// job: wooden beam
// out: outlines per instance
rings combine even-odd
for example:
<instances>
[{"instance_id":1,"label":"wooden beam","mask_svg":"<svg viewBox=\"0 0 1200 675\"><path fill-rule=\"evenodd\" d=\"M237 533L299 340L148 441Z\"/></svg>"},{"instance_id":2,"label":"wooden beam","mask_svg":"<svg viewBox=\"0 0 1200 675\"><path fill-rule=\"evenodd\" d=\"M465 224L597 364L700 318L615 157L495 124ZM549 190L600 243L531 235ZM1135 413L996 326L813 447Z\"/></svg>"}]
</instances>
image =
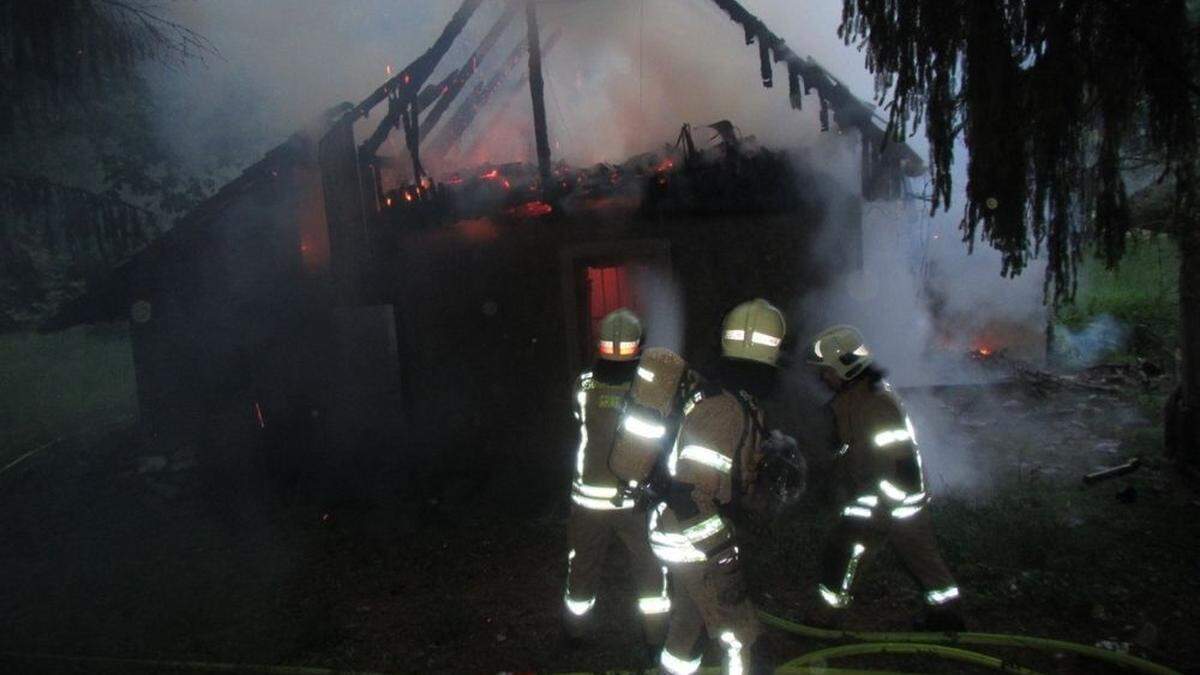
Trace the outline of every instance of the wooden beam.
<instances>
[{"instance_id":1,"label":"wooden beam","mask_svg":"<svg viewBox=\"0 0 1200 675\"><path fill-rule=\"evenodd\" d=\"M549 188L552 177L551 158L548 135L544 99L544 87L540 43L536 13L535 0L526 0L527 39L529 48L529 78L539 170L543 192Z\"/></svg>"},{"instance_id":2,"label":"wooden beam","mask_svg":"<svg viewBox=\"0 0 1200 675\"><path fill-rule=\"evenodd\" d=\"M449 83L440 92L436 103L422 122L420 136L423 141L428 134L438 123L445 112L477 70L479 65L490 51L500 36L507 28L516 14L515 6L510 4L482 40L479 46L462 67L449 79Z\"/></svg>"}]
</instances>

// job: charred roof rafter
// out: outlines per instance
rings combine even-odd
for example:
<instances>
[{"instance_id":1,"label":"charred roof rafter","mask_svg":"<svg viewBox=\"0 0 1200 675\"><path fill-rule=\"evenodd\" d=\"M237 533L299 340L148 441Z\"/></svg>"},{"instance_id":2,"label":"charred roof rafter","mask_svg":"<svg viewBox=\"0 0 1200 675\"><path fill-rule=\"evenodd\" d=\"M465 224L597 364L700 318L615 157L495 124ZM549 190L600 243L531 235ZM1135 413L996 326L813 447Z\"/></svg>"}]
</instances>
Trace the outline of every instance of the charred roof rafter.
<instances>
[{"instance_id":1,"label":"charred roof rafter","mask_svg":"<svg viewBox=\"0 0 1200 675\"><path fill-rule=\"evenodd\" d=\"M744 29L746 45L758 42L761 74L764 87L773 87L773 62L784 61L787 65L790 102L793 108L800 109L803 95L816 90L820 106L820 121L822 130L829 130L829 110L833 111L835 121L840 128L855 128L859 130L864 147L862 173L864 197L870 199L878 195L896 193L901 176L917 176L925 171L924 161L903 140L903 129L880 128L873 107L854 96L847 87L810 57L801 57L790 49L784 40L768 29L764 22L743 7L738 0L711 0ZM887 185L880 185L886 179Z\"/></svg>"}]
</instances>

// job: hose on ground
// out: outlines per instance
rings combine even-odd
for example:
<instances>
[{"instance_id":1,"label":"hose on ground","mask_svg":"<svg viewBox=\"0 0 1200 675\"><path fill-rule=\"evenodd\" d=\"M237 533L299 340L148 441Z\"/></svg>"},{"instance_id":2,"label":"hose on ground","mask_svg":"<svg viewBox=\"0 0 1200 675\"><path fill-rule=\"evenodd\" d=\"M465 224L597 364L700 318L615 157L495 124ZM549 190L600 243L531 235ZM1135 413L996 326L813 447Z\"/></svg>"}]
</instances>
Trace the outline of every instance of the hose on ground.
<instances>
[{"instance_id":1,"label":"hose on ground","mask_svg":"<svg viewBox=\"0 0 1200 675\"><path fill-rule=\"evenodd\" d=\"M917 632L859 632L824 629L800 624L760 611L759 618L766 625L791 633L819 640L852 640L871 643L885 642L898 643L949 644L1012 647L1074 653L1111 664L1151 675L1181 675L1178 671L1147 660L1127 654L1060 640L1018 635L966 632L959 633Z\"/></svg>"},{"instance_id":2,"label":"hose on ground","mask_svg":"<svg viewBox=\"0 0 1200 675\"><path fill-rule=\"evenodd\" d=\"M995 657L967 650L934 644L910 642L871 642L824 649L809 653L785 663L784 668L797 668L822 665L829 660L864 655L882 655L893 654L930 656L942 659L956 661L1021 675L1042 675L1035 671Z\"/></svg>"}]
</instances>

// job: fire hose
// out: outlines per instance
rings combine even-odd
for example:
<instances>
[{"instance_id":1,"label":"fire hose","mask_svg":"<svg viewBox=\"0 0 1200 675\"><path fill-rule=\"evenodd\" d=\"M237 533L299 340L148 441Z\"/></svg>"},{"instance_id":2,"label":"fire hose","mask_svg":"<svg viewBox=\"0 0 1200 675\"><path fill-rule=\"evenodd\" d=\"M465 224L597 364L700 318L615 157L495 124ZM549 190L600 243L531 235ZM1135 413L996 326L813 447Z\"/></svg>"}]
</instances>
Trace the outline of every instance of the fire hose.
<instances>
[{"instance_id":1,"label":"fire hose","mask_svg":"<svg viewBox=\"0 0 1200 675\"><path fill-rule=\"evenodd\" d=\"M1030 636L968 632L956 633L916 632L858 632L822 629L800 624L760 611L758 615L763 624L794 634L821 640L855 640L865 644L849 646L864 649L859 651L850 651L845 648L832 648L804 655L787 663L785 667L804 666L820 660L869 653L897 653L896 648L903 645L933 647L951 644L1013 647L1074 653L1138 672L1156 675L1180 675L1178 671L1132 655L1065 641ZM919 652L933 656L955 658L940 649ZM995 659L1003 670L1013 670L1012 664ZM954 650L968 654L989 657L964 650ZM978 665L997 666L973 660ZM869 647L878 647L879 651L871 651Z\"/></svg>"},{"instance_id":2,"label":"fire hose","mask_svg":"<svg viewBox=\"0 0 1200 675\"><path fill-rule=\"evenodd\" d=\"M994 657L967 650L933 644L909 642L891 643L870 642L825 649L808 653L785 664L784 668L797 668L811 666L820 666L830 659L863 655L899 654L932 656L943 659L967 663L1021 675L1041 675L1037 672Z\"/></svg>"}]
</instances>

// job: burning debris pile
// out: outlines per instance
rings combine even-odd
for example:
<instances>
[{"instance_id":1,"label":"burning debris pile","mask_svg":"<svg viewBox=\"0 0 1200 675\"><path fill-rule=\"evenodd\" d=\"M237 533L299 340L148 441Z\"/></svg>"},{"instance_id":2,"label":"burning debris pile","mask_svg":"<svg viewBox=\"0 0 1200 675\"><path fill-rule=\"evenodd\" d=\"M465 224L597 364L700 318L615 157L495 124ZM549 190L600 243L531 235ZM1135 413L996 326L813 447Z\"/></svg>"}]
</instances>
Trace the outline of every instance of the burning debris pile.
<instances>
[{"instance_id":1,"label":"burning debris pile","mask_svg":"<svg viewBox=\"0 0 1200 675\"><path fill-rule=\"evenodd\" d=\"M528 162L490 163L452 172L437 181L426 179L381 193L380 206L389 221L433 224L488 216L534 218L583 210L617 208L652 215L697 215L734 212L743 214L786 212L799 207L794 173L785 154L758 146L753 136L743 138L729 121L721 121L708 126L715 131L713 149L697 150L690 125L683 126L676 144L666 144L657 152L641 153L619 164L601 162L589 167L574 167L560 161L552 168L553 185L543 186L537 165Z\"/></svg>"}]
</instances>

